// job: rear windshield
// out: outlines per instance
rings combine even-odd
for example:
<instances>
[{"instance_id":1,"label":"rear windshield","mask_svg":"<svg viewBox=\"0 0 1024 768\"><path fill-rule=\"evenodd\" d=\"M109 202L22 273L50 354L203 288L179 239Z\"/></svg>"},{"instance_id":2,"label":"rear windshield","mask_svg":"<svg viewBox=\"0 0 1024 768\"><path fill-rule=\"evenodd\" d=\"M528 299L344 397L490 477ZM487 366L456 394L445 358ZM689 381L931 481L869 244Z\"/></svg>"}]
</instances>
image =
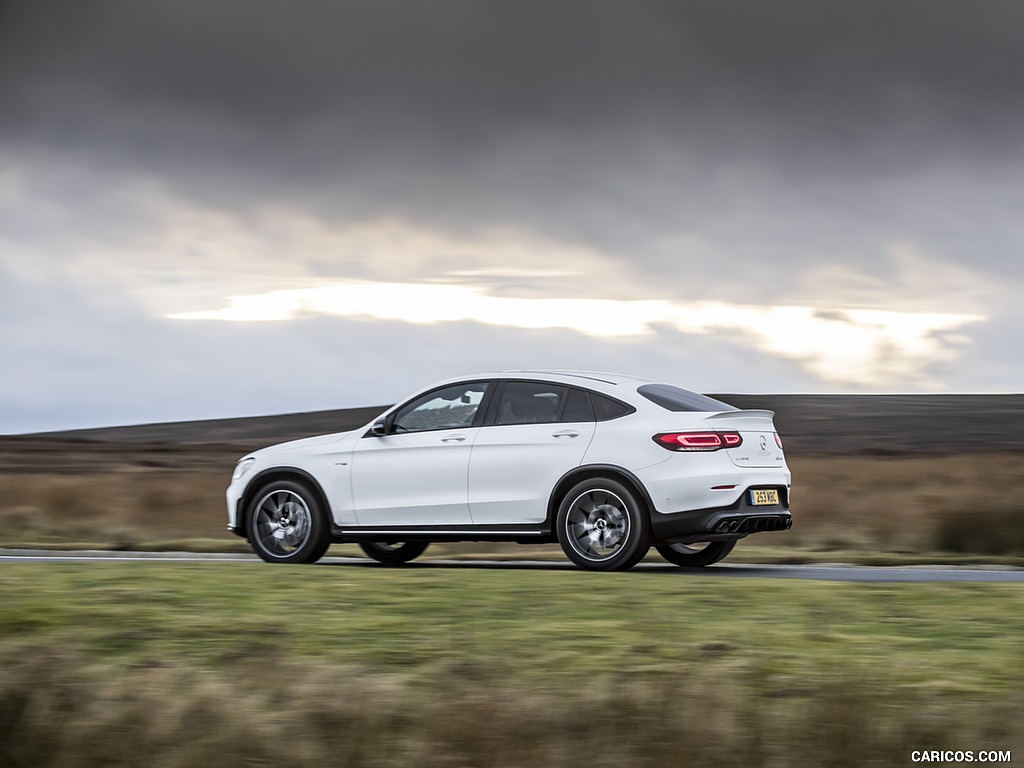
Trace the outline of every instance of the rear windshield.
<instances>
[{"instance_id":1,"label":"rear windshield","mask_svg":"<svg viewBox=\"0 0 1024 768\"><path fill-rule=\"evenodd\" d=\"M665 384L650 384L641 386L636 390L647 399L669 411L680 412L717 412L739 410L734 407L718 400L671 385Z\"/></svg>"}]
</instances>

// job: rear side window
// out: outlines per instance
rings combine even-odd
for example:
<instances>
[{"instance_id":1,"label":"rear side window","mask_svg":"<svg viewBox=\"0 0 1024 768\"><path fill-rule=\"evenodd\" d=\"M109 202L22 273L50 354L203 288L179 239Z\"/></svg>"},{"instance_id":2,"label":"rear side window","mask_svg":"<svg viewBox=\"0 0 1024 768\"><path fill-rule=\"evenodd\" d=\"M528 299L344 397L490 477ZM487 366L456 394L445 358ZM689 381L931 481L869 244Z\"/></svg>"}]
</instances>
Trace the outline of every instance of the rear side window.
<instances>
[{"instance_id":1,"label":"rear side window","mask_svg":"<svg viewBox=\"0 0 1024 768\"><path fill-rule=\"evenodd\" d=\"M563 386L519 381L510 381L505 384L498 404L496 425L505 425L555 422L567 389Z\"/></svg>"},{"instance_id":2,"label":"rear side window","mask_svg":"<svg viewBox=\"0 0 1024 768\"><path fill-rule=\"evenodd\" d=\"M634 412L634 408L611 398L592 392L589 393L592 401L597 421L606 421L618 418Z\"/></svg>"},{"instance_id":3,"label":"rear side window","mask_svg":"<svg viewBox=\"0 0 1024 768\"><path fill-rule=\"evenodd\" d=\"M736 408L721 401L668 384L651 384L640 386L637 391L648 400L670 411L679 412L716 412L737 410Z\"/></svg>"},{"instance_id":4,"label":"rear side window","mask_svg":"<svg viewBox=\"0 0 1024 768\"><path fill-rule=\"evenodd\" d=\"M596 420L594 410L588 393L584 390L570 389L568 393L567 398L561 419L562 422L592 422Z\"/></svg>"}]
</instances>

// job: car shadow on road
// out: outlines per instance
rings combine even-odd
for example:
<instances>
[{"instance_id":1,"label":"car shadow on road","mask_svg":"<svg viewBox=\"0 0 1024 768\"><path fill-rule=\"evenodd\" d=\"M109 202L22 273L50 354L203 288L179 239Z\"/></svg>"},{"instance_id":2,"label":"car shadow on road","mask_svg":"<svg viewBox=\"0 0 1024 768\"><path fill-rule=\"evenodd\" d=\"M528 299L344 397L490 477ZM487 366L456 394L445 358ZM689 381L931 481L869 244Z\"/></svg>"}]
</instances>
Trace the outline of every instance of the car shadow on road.
<instances>
[{"instance_id":1,"label":"car shadow on road","mask_svg":"<svg viewBox=\"0 0 1024 768\"><path fill-rule=\"evenodd\" d=\"M426 560L398 565L388 565L365 559L355 558L325 558L318 565L337 567L349 567L396 570L421 569L467 570L550 571L584 571L570 562L549 561L510 560ZM667 563L647 562L635 566L626 573L633 574L668 574L680 576L756 576L769 577L776 574L774 570L758 566L731 565L727 566L716 565L703 568L683 568ZM596 575L600 572L588 572Z\"/></svg>"},{"instance_id":2,"label":"car shadow on road","mask_svg":"<svg viewBox=\"0 0 1024 768\"><path fill-rule=\"evenodd\" d=\"M684 578L752 578L874 583L957 582L985 582L1024 583L1024 569L1015 568L1011 569L975 567L954 568L939 566L934 568L857 566L845 565L769 565L719 564L702 568L681 568L668 563L644 562L626 572L636 577L649 576ZM547 561L481 560L427 560L395 566L357 558L327 558L320 564L339 567L445 570L572 571L581 570L569 562ZM598 579L601 572L587 572Z\"/></svg>"}]
</instances>

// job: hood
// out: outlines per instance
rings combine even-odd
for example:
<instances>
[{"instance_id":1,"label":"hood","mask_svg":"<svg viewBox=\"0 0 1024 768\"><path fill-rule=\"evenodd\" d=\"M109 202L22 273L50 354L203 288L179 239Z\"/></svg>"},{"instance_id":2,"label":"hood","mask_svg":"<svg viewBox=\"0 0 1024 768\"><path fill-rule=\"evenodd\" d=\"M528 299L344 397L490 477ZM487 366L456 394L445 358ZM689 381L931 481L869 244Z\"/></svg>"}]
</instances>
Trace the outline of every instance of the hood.
<instances>
[{"instance_id":1,"label":"hood","mask_svg":"<svg viewBox=\"0 0 1024 768\"><path fill-rule=\"evenodd\" d=\"M297 450L303 451L313 448L339 442L352 435L359 430L323 435L299 439L262 448L249 455L256 456L265 456L291 452Z\"/></svg>"}]
</instances>

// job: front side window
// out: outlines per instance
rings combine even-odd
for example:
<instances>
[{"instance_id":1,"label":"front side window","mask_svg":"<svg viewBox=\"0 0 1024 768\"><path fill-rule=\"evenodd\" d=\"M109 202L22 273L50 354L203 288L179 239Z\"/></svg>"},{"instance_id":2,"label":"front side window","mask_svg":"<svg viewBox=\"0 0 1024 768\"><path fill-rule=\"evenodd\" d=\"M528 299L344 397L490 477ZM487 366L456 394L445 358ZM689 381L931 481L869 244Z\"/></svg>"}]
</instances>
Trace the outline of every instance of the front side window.
<instances>
[{"instance_id":1,"label":"front side window","mask_svg":"<svg viewBox=\"0 0 1024 768\"><path fill-rule=\"evenodd\" d=\"M472 426L487 389L490 385L486 382L475 382L449 386L423 395L403 406L396 412L392 422L391 431L397 433L468 427Z\"/></svg>"},{"instance_id":2,"label":"front side window","mask_svg":"<svg viewBox=\"0 0 1024 768\"><path fill-rule=\"evenodd\" d=\"M498 404L496 420L497 425L529 424L536 423L549 423L557 421L567 387L557 385L518 381L511 381L506 383Z\"/></svg>"}]
</instances>

